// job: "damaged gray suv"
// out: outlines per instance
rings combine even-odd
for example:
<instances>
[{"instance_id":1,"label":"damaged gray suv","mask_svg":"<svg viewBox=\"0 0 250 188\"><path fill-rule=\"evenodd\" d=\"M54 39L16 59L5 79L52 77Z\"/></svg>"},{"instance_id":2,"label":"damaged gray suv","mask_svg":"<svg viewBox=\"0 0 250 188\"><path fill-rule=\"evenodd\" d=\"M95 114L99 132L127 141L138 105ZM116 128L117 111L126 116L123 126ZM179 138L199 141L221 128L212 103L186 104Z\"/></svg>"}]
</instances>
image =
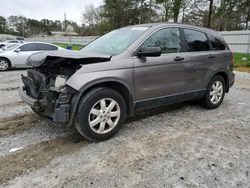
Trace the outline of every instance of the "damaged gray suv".
<instances>
[{"instance_id":1,"label":"damaged gray suv","mask_svg":"<svg viewBox=\"0 0 250 188\"><path fill-rule=\"evenodd\" d=\"M126 118L133 115L135 111L169 104L198 99L204 107L211 109L217 108L222 102L225 94L234 83L233 64L232 54L222 37L216 31L188 25L169 23L159 23L157 24L150 24L130 26L115 30L97 39L79 51L55 51L38 53L31 56L27 63L34 68L27 71L27 76L21 75L24 86L19 89L20 96L37 114L51 118L54 122L71 126L75 126L79 133L87 139L94 141L100 141L112 137L120 128Z\"/></svg>"}]
</instances>

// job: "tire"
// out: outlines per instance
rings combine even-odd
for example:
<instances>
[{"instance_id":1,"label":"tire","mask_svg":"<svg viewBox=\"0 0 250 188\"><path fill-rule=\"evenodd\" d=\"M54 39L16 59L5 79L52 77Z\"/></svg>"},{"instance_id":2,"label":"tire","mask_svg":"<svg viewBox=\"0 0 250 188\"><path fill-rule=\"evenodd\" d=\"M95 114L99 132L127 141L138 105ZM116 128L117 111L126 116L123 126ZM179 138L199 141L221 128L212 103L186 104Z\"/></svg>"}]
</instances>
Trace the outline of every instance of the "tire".
<instances>
[{"instance_id":1,"label":"tire","mask_svg":"<svg viewBox=\"0 0 250 188\"><path fill-rule=\"evenodd\" d=\"M10 61L4 58L0 58L0 71L4 71L8 70L11 66L11 65Z\"/></svg>"},{"instance_id":2,"label":"tire","mask_svg":"<svg viewBox=\"0 0 250 188\"><path fill-rule=\"evenodd\" d=\"M209 83L208 86L207 90L204 96L202 97L201 102L202 106L209 109L214 109L220 106L224 98L225 94L225 82L224 78L218 75L217 75L213 77Z\"/></svg>"},{"instance_id":3,"label":"tire","mask_svg":"<svg viewBox=\"0 0 250 188\"><path fill-rule=\"evenodd\" d=\"M80 101L76 116L75 123L76 128L80 134L88 140L93 141L103 141L108 139L112 137L117 133L124 122L126 117L126 104L123 98L119 93L114 90L107 88L103 87L101 88L96 88L87 93Z\"/></svg>"},{"instance_id":4,"label":"tire","mask_svg":"<svg viewBox=\"0 0 250 188\"><path fill-rule=\"evenodd\" d=\"M41 118L47 117L46 116L42 114L33 108L31 106L32 111Z\"/></svg>"}]
</instances>

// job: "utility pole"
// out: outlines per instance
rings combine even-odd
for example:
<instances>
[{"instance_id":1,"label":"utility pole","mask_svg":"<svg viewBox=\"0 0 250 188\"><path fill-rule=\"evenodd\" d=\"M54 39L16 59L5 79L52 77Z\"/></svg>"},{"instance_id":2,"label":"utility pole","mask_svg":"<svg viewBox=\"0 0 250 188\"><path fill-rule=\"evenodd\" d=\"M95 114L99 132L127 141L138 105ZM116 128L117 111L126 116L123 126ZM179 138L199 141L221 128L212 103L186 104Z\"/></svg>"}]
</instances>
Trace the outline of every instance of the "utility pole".
<instances>
[{"instance_id":1,"label":"utility pole","mask_svg":"<svg viewBox=\"0 0 250 188\"><path fill-rule=\"evenodd\" d=\"M67 24L66 13L64 13L64 28L65 26L64 30L66 35L67 35Z\"/></svg>"},{"instance_id":2,"label":"utility pole","mask_svg":"<svg viewBox=\"0 0 250 188\"><path fill-rule=\"evenodd\" d=\"M142 11L143 7L143 4L144 0L141 0L140 4L141 2L140 6L140 10L139 23L140 25L142 22L142 17L143 9Z\"/></svg>"},{"instance_id":3,"label":"utility pole","mask_svg":"<svg viewBox=\"0 0 250 188\"><path fill-rule=\"evenodd\" d=\"M150 22L152 22L152 0L149 1L149 5L150 17Z\"/></svg>"},{"instance_id":4,"label":"utility pole","mask_svg":"<svg viewBox=\"0 0 250 188\"><path fill-rule=\"evenodd\" d=\"M22 32L22 36L24 39L25 34L24 36L24 24L25 23L21 22Z\"/></svg>"},{"instance_id":5,"label":"utility pole","mask_svg":"<svg viewBox=\"0 0 250 188\"><path fill-rule=\"evenodd\" d=\"M209 2L209 7L208 18L207 27L210 28L211 26L211 22L212 12L213 4L213 0L209 0L210 4Z\"/></svg>"}]
</instances>

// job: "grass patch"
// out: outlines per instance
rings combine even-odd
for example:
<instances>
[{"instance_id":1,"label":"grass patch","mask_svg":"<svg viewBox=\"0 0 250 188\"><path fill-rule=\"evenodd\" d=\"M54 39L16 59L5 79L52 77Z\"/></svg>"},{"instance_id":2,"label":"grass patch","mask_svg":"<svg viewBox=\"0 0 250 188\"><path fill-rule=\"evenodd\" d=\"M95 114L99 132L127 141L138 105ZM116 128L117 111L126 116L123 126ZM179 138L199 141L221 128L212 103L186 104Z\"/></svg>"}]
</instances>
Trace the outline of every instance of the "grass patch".
<instances>
[{"instance_id":1,"label":"grass patch","mask_svg":"<svg viewBox=\"0 0 250 188\"><path fill-rule=\"evenodd\" d=\"M250 67L250 54L248 53L235 53L233 54L234 58L234 67Z\"/></svg>"},{"instance_id":2,"label":"grass patch","mask_svg":"<svg viewBox=\"0 0 250 188\"><path fill-rule=\"evenodd\" d=\"M77 50L75 51L79 50L84 47L84 46L76 44L72 44L58 43L52 43L59 46L63 48L67 48L65 47L70 46L72 47L72 50Z\"/></svg>"},{"instance_id":3,"label":"grass patch","mask_svg":"<svg viewBox=\"0 0 250 188\"><path fill-rule=\"evenodd\" d=\"M234 70L240 71L242 72L246 72L250 73L250 54L248 53L235 53L233 54L234 60Z\"/></svg>"}]
</instances>

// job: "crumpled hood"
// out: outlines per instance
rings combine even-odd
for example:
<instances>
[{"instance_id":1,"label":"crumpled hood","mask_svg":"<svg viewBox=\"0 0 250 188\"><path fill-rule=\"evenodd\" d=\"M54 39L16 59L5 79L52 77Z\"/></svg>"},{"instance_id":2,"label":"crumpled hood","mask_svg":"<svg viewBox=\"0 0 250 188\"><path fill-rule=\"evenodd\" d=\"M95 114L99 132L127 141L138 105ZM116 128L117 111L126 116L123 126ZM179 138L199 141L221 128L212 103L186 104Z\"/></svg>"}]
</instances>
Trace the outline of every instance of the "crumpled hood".
<instances>
[{"instance_id":1,"label":"crumpled hood","mask_svg":"<svg viewBox=\"0 0 250 188\"><path fill-rule=\"evenodd\" d=\"M60 50L62 51L57 51L39 52L34 54L29 57L26 64L35 67L39 67L43 66L48 67L54 67L59 66L62 64L70 62L75 64L86 64L102 62L110 61L111 57L110 55L105 54L89 53L78 51L64 50Z\"/></svg>"}]
</instances>

